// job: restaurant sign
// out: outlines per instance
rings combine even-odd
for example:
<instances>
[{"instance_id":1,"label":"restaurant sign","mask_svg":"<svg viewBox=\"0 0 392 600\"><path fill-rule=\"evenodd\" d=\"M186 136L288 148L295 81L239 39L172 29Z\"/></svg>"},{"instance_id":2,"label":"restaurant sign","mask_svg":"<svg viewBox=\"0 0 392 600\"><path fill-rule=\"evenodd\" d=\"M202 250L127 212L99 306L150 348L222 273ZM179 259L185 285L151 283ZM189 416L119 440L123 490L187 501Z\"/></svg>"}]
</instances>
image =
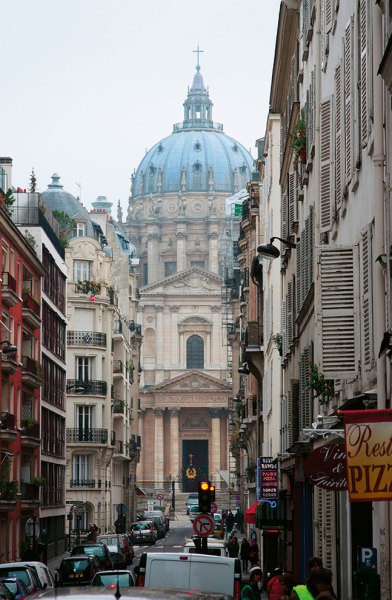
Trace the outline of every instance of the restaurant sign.
<instances>
[{"instance_id":1,"label":"restaurant sign","mask_svg":"<svg viewBox=\"0 0 392 600\"><path fill-rule=\"evenodd\" d=\"M305 476L313 482L316 486L332 491L342 491L347 490L348 482L347 482L346 459L345 447L343 443L341 444L326 445L312 451L306 459L304 465Z\"/></svg>"},{"instance_id":2,"label":"restaurant sign","mask_svg":"<svg viewBox=\"0 0 392 600\"><path fill-rule=\"evenodd\" d=\"M344 411L344 418L346 451L348 486L350 501L377 501L392 500L392 409L353 411Z\"/></svg>"},{"instance_id":3,"label":"restaurant sign","mask_svg":"<svg viewBox=\"0 0 392 600\"><path fill-rule=\"evenodd\" d=\"M257 500L260 501L264 499L276 499L279 495L279 491L278 468L276 463L272 457L259 457L257 460Z\"/></svg>"}]
</instances>

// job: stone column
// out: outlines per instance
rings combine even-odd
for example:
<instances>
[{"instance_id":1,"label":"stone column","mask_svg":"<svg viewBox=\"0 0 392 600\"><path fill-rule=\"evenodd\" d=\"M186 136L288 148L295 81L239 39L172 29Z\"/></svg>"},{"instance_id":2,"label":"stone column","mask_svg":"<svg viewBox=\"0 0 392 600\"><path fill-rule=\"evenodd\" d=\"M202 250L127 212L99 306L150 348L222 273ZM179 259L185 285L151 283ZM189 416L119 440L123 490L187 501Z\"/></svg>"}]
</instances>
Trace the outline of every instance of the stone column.
<instances>
[{"instance_id":1,"label":"stone column","mask_svg":"<svg viewBox=\"0 0 392 600\"><path fill-rule=\"evenodd\" d=\"M156 487L162 487L164 479L164 455L163 432L163 414L164 410L161 408L153 408L154 416L154 478Z\"/></svg>"},{"instance_id":2,"label":"stone column","mask_svg":"<svg viewBox=\"0 0 392 600\"><path fill-rule=\"evenodd\" d=\"M139 430L141 438L142 449L143 451L143 446L146 442L145 421L145 408L139 412ZM143 459L138 463L137 468L137 481L143 482L145 477L145 466L144 461L145 453L142 451L141 455Z\"/></svg>"},{"instance_id":3,"label":"stone column","mask_svg":"<svg viewBox=\"0 0 392 600\"><path fill-rule=\"evenodd\" d=\"M179 342L177 341L178 337L178 318L179 306L177 305L170 306L171 315L170 336L169 338L170 342L170 360L172 365L176 366L180 366Z\"/></svg>"},{"instance_id":4,"label":"stone column","mask_svg":"<svg viewBox=\"0 0 392 600\"><path fill-rule=\"evenodd\" d=\"M210 452L211 460L211 476L219 481L220 477L218 473L220 466L221 453L220 444L220 422L222 409L218 408L210 408L211 422L211 448Z\"/></svg>"},{"instance_id":5,"label":"stone column","mask_svg":"<svg viewBox=\"0 0 392 600\"><path fill-rule=\"evenodd\" d=\"M178 478L180 469L179 446L179 416L180 408L169 408L170 418L170 446L171 450L170 461L170 472L173 480L175 478L175 489L178 490Z\"/></svg>"},{"instance_id":6,"label":"stone column","mask_svg":"<svg viewBox=\"0 0 392 600\"><path fill-rule=\"evenodd\" d=\"M186 267L186 243L187 235L186 228L185 224L179 224L177 228L176 236L177 240L177 272L184 270Z\"/></svg>"},{"instance_id":7,"label":"stone column","mask_svg":"<svg viewBox=\"0 0 392 600\"><path fill-rule=\"evenodd\" d=\"M147 244L148 266L148 283L150 284L160 279L159 272L159 237L160 239L158 228L155 226L149 226L147 236Z\"/></svg>"},{"instance_id":8,"label":"stone column","mask_svg":"<svg viewBox=\"0 0 392 600\"><path fill-rule=\"evenodd\" d=\"M209 243L209 270L214 273L219 274L218 248L219 236L218 231L214 230L210 230L208 235Z\"/></svg>"},{"instance_id":9,"label":"stone column","mask_svg":"<svg viewBox=\"0 0 392 600\"><path fill-rule=\"evenodd\" d=\"M166 338L164 334L164 330L163 315L164 305L156 305L156 333L156 342L157 346L156 353L156 362L155 369L162 369L165 361L163 355L164 352L163 343Z\"/></svg>"}]
</instances>

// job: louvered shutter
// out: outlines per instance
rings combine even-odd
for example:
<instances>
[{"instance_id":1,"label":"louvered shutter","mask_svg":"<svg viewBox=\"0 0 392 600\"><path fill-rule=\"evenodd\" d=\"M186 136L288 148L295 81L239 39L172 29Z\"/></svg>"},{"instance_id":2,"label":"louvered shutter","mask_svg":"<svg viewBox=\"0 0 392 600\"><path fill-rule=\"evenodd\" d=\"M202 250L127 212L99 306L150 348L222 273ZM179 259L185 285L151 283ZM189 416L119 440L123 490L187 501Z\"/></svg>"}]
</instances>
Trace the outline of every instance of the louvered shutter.
<instances>
[{"instance_id":1,"label":"louvered shutter","mask_svg":"<svg viewBox=\"0 0 392 600\"><path fill-rule=\"evenodd\" d=\"M283 193L282 197L281 214L281 236L283 239L287 239L288 235L288 203L287 194Z\"/></svg>"},{"instance_id":2,"label":"louvered shutter","mask_svg":"<svg viewBox=\"0 0 392 600\"><path fill-rule=\"evenodd\" d=\"M374 354L373 321L372 316L373 312L372 299L372 291L373 289L371 264L373 264L372 255L372 240L371 227L370 224L362 234L362 254L360 263L362 271L361 282L362 306L361 305L362 325L363 356L365 369L369 370L373 366Z\"/></svg>"},{"instance_id":3,"label":"louvered shutter","mask_svg":"<svg viewBox=\"0 0 392 600\"><path fill-rule=\"evenodd\" d=\"M332 224L331 187L332 167L332 142L331 138L332 126L332 102L330 97L321 102L321 121L320 144L320 159L321 163L320 170L320 231L330 231Z\"/></svg>"},{"instance_id":4,"label":"louvered shutter","mask_svg":"<svg viewBox=\"0 0 392 600\"><path fill-rule=\"evenodd\" d=\"M287 308L286 301L285 299L282 303L281 310L281 322L282 332L281 330L282 338L282 359L284 360L288 350L288 345L287 322Z\"/></svg>"},{"instance_id":5,"label":"louvered shutter","mask_svg":"<svg viewBox=\"0 0 392 600\"><path fill-rule=\"evenodd\" d=\"M314 488L314 495L316 511L316 523L317 523L315 539L315 547L317 555L322 559L323 565L326 568L331 569L333 565L334 529L333 526L333 503L334 493L316 486Z\"/></svg>"},{"instance_id":6,"label":"louvered shutter","mask_svg":"<svg viewBox=\"0 0 392 600\"><path fill-rule=\"evenodd\" d=\"M361 141L362 147L366 146L368 139L368 81L369 77L368 70L368 13L368 0L360 0L360 5L359 9L360 15L360 76L361 82L360 95L361 105L360 116L361 122L360 127Z\"/></svg>"},{"instance_id":7,"label":"louvered shutter","mask_svg":"<svg viewBox=\"0 0 392 600\"><path fill-rule=\"evenodd\" d=\"M288 349L292 348L291 347L293 342L293 326L294 322L293 313L293 284L290 280L287 285L287 327Z\"/></svg>"},{"instance_id":8,"label":"louvered shutter","mask_svg":"<svg viewBox=\"0 0 392 600\"><path fill-rule=\"evenodd\" d=\"M296 172L288 173L288 196L289 198L288 207L289 223L288 234L291 235L295 233L295 229L294 225L298 222L298 205L296 179Z\"/></svg>"},{"instance_id":9,"label":"louvered shutter","mask_svg":"<svg viewBox=\"0 0 392 600\"><path fill-rule=\"evenodd\" d=\"M300 363L300 368L299 411L299 430L309 427L312 419L312 408L313 400L311 392L307 385L308 378L309 366L313 356L312 347L308 345L301 354Z\"/></svg>"},{"instance_id":10,"label":"louvered shutter","mask_svg":"<svg viewBox=\"0 0 392 600\"><path fill-rule=\"evenodd\" d=\"M292 403L291 410L289 416L290 428L289 428L292 441L290 445L291 445L297 441L299 437L299 380L291 380L291 393Z\"/></svg>"},{"instance_id":11,"label":"louvered shutter","mask_svg":"<svg viewBox=\"0 0 392 600\"><path fill-rule=\"evenodd\" d=\"M343 137L342 133L343 129L342 124L342 83L341 79L342 75L342 70L341 65L338 65L335 70L335 199L336 209L340 210L342 202L343 188L342 190L343 172Z\"/></svg>"},{"instance_id":12,"label":"louvered shutter","mask_svg":"<svg viewBox=\"0 0 392 600\"><path fill-rule=\"evenodd\" d=\"M345 145L345 168L346 182L347 184L351 181L353 166L353 126L352 103L353 99L352 92L352 23L351 19L349 24L346 28L344 38L344 117Z\"/></svg>"},{"instance_id":13,"label":"louvered shutter","mask_svg":"<svg viewBox=\"0 0 392 600\"><path fill-rule=\"evenodd\" d=\"M297 262L296 267L296 317L297 317L302 305L302 292L301 294L302 286L302 263L301 259L302 255L302 246L301 241L298 241L296 247Z\"/></svg>"},{"instance_id":14,"label":"louvered shutter","mask_svg":"<svg viewBox=\"0 0 392 600\"><path fill-rule=\"evenodd\" d=\"M357 375L358 369L356 351L359 346L357 326L358 312L357 306L358 292L357 256L358 252L357 247L339 247L333 248L319 247L320 274L322 357L322 372L326 378L345 378Z\"/></svg>"}]
</instances>

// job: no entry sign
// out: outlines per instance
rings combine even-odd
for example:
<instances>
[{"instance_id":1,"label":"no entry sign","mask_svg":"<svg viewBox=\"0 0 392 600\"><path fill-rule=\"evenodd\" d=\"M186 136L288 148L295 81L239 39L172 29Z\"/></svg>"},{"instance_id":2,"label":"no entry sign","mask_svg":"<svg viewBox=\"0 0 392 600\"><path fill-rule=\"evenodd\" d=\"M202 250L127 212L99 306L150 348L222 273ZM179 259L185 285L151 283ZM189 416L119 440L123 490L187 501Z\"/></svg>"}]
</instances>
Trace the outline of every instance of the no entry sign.
<instances>
[{"instance_id":1,"label":"no entry sign","mask_svg":"<svg viewBox=\"0 0 392 600\"><path fill-rule=\"evenodd\" d=\"M203 514L196 517L193 523L193 528L196 534L202 537L206 537L212 533L214 529L214 521L212 517L207 514Z\"/></svg>"}]
</instances>

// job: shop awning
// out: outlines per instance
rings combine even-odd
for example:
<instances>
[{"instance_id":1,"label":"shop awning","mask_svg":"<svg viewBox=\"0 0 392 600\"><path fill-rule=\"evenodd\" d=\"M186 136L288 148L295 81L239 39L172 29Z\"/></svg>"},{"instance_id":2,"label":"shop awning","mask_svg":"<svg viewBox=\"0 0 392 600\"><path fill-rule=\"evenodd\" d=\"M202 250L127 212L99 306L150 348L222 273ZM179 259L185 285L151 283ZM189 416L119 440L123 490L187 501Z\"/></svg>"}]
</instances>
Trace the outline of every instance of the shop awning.
<instances>
[{"instance_id":1,"label":"shop awning","mask_svg":"<svg viewBox=\"0 0 392 600\"><path fill-rule=\"evenodd\" d=\"M146 496L146 492L141 488L137 486L136 487L136 496Z\"/></svg>"},{"instance_id":2,"label":"shop awning","mask_svg":"<svg viewBox=\"0 0 392 600\"><path fill-rule=\"evenodd\" d=\"M251 506L245 510L245 514L244 518L245 522L251 524L255 524L256 522L256 514L257 508L259 504L260 503L256 502Z\"/></svg>"}]
</instances>

